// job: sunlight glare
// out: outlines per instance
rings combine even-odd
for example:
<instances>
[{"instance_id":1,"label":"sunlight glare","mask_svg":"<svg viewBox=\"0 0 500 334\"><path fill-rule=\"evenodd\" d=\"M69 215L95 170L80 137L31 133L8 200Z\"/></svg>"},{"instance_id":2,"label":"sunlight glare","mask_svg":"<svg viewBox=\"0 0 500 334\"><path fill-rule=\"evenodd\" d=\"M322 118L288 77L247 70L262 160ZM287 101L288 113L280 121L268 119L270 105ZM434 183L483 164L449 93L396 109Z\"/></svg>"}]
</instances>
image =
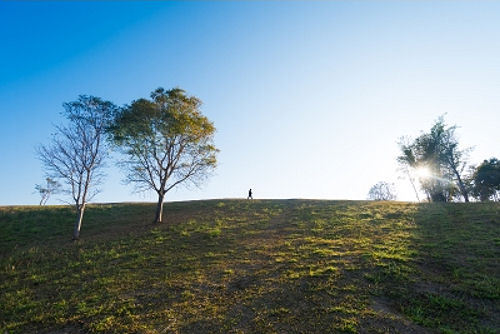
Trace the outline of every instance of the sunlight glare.
<instances>
[{"instance_id":1,"label":"sunlight glare","mask_svg":"<svg viewBox=\"0 0 500 334\"><path fill-rule=\"evenodd\" d=\"M416 172L416 175L421 179L426 179L431 177L433 175L428 167L418 167L415 172Z\"/></svg>"}]
</instances>

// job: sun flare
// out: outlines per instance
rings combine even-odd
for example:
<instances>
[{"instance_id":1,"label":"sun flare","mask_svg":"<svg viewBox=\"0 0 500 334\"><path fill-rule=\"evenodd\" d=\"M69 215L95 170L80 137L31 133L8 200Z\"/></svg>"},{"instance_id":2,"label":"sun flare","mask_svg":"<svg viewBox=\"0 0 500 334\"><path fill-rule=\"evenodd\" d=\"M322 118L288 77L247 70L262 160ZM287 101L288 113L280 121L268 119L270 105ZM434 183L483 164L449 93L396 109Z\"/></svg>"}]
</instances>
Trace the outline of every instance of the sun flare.
<instances>
[{"instance_id":1,"label":"sun flare","mask_svg":"<svg viewBox=\"0 0 500 334\"><path fill-rule=\"evenodd\" d=\"M418 167L415 172L416 172L417 177L418 177L421 179L426 179L431 177L432 175L432 173L429 168L425 167Z\"/></svg>"}]
</instances>

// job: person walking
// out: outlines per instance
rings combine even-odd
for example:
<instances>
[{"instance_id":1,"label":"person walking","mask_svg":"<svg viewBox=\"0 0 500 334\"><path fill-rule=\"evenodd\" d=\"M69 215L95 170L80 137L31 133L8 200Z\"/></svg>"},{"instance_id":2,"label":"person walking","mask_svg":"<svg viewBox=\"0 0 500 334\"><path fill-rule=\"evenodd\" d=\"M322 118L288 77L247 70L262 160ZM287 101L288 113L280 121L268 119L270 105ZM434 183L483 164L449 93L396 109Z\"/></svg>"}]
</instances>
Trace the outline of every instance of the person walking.
<instances>
[{"instance_id":1,"label":"person walking","mask_svg":"<svg viewBox=\"0 0 500 334\"><path fill-rule=\"evenodd\" d=\"M252 189L249 189L248 195L247 199L253 199Z\"/></svg>"}]
</instances>

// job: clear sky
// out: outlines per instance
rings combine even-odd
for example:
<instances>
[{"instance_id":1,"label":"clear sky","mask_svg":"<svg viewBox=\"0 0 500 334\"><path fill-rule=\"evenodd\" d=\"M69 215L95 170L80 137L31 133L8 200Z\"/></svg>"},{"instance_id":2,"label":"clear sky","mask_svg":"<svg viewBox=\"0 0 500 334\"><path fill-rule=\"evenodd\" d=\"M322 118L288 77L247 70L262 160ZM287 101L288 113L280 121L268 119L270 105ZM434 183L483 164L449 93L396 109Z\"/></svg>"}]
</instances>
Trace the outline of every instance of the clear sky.
<instances>
[{"instance_id":1,"label":"clear sky","mask_svg":"<svg viewBox=\"0 0 500 334\"><path fill-rule=\"evenodd\" d=\"M79 94L95 95L122 105L140 97L146 97L157 87L180 87L204 101L203 111L217 127L216 144L221 151L216 174L200 189L179 189L167 194L167 200L244 197L251 186L256 198L296 198L365 199L369 188L379 180L396 182L400 200L414 200L408 181L400 180L396 171L397 139L404 135L418 135L421 130L428 130L438 116L445 113L448 123L459 125L458 134L463 146L476 146L470 160L475 164L500 153L500 1L404 1L228 2L131 2L36 2L0 1L0 204L38 204L34 184L43 182L42 166L35 156L35 147L49 140L54 125L61 122L62 103L76 99ZM133 194L132 187L121 184L122 174L110 161L107 181L94 202L155 201L155 194ZM57 196L48 203L59 203Z\"/></svg>"}]
</instances>

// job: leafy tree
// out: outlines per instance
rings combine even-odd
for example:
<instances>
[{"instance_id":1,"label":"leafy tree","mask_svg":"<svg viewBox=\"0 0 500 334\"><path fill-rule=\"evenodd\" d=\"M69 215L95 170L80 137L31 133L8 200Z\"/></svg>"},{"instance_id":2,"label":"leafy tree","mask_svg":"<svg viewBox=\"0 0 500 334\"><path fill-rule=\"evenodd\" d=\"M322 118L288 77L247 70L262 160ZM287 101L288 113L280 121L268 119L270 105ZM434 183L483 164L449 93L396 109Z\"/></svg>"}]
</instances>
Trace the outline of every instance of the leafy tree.
<instances>
[{"instance_id":1,"label":"leafy tree","mask_svg":"<svg viewBox=\"0 0 500 334\"><path fill-rule=\"evenodd\" d=\"M370 200L383 201L395 200L396 198L395 190L394 188L394 184L385 182L386 181L381 181L376 184L369 189L368 197Z\"/></svg>"},{"instance_id":2,"label":"leafy tree","mask_svg":"<svg viewBox=\"0 0 500 334\"><path fill-rule=\"evenodd\" d=\"M110 102L104 101L97 97L82 95L76 101L63 104L65 110L63 114L68 121L68 125L58 126L50 144L40 146L37 151L38 155L44 166L47 174L50 178L61 180L64 186L63 190L71 196L77 215L74 228L73 239L79 239L81 227L86 205L99 191L97 187L103 179L102 169L106 155L106 150L104 138L110 119L117 108Z\"/></svg>"},{"instance_id":3,"label":"leafy tree","mask_svg":"<svg viewBox=\"0 0 500 334\"><path fill-rule=\"evenodd\" d=\"M35 190L40 194L41 198L39 205L45 205L49 198L52 194L57 192L60 187L60 183L56 181L49 177L47 177L46 180L46 184L45 186L37 184L35 186Z\"/></svg>"},{"instance_id":4,"label":"leafy tree","mask_svg":"<svg viewBox=\"0 0 500 334\"><path fill-rule=\"evenodd\" d=\"M456 126L446 127L442 118L434 125L443 130L442 146L440 154L440 159L448 169L448 173L455 182L461 195L464 199L465 202L469 202L469 188L463 174L467 166L468 155L472 148L460 149L458 141L455 135Z\"/></svg>"},{"instance_id":5,"label":"leafy tree","mask_svg":"<svg viewBox=\"0 0 500 334\"><path fill-rule=\"evenodd\" d=\"M428 133L423 133L418 137L412 141L400 142L401 155L397 159L401 166L412 171L412 174L421 175L418 177L422 189L426 194L429 201L442 202L450 201L459 194L463 197L467 203L469 200L469 189L464 179L463 172L467 165L467 161L469 149L460 150L455 133L456 126L447 126L444 121L443 117L439 117ZM428 171L423 176L420 172L424 170Z\"/></svg>"},{"instance_id":6,"label":"leafy tree","mask_svg":"<svg viewBox=\"0 0 500 334\"><path fill-rule=\"evenodd\" d=\"M489 160L484 160L482 164L477 167L473 175L473 193L475 197L482 201L486 201L491 199L496 200L500 200L500 161L494 157Z\"/></svg>"},{"instance_id":7,"label":"leafy tree","mask_svg":"<svg viewBox=\"0 0 500 334\"><path fill-rule=\"evenodd\" d=\"M134 101L127 107L122 109L115 117L111 132L117 145L127 157L121 164L128 172L126 182L135 184L137 190L154 190L158 195L157 209L154 221L158 223L162 222L164 197L166 193L181 183L199 185L216 166L216 155L218 151L213 144L213 137L215 133L215 127L200 111L201 101L196 97L186 95L185 91L177 88L169 90L159 88L151 93L151 99L139 99Z\"/></svg>"}]
</instances>

